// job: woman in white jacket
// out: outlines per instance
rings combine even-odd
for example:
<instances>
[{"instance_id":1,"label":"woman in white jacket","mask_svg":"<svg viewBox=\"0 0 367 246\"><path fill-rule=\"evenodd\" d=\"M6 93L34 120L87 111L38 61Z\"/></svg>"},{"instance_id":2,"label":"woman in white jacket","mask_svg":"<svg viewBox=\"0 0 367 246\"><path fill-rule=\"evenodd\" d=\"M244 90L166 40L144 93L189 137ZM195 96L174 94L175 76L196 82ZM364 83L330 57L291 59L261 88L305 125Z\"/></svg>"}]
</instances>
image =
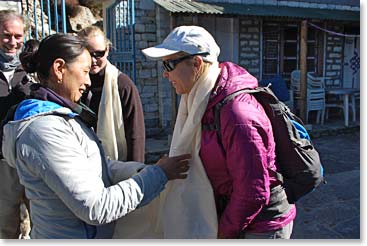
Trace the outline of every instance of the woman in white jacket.
<instances>
[{"instance_id":1,"label":"woman in white jacket","mask_svg":"<svg viewBox=\"0 0 367 246\"><path fill-rule=\"evenodd\" d=\"M107 160L98 138L90 127L96 119L95 114L78 101L90 83L89 74L91 58L85 41L75 36L66 34L54 34L41 41L38 51L30 58L29 67L24 68L28 72L36 72L41 82L32 87L31 98L21 102L9 116L8 122L3 129L3 153L8 163L17 169L21 183L26 187L26 196L30 200L32 227L31 238L111 238L115 221L138 207L146 205L162 191L167 181L173 179L181 179L187 177L189 155L161 159L156 165L147 165L135 162L118 163Z\"/></svg>"}]
</instances>

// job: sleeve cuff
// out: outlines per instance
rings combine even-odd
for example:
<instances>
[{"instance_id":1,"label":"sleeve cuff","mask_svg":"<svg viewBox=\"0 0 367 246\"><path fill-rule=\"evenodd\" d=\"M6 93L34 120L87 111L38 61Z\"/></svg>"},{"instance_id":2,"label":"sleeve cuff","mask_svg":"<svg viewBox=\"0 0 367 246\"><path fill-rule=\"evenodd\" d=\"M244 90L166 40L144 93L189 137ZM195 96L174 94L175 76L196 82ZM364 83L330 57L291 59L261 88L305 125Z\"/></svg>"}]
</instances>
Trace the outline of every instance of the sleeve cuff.
<instances>
[{"instance_id":1,"label":"sleeve cuff","mask_svg":"<svg viewBox=\"0 0 367 246\"><path fill-rule=\"evenodd\" d=\"M137 174L132 177L137 184L138 184L141 189L143 193L143 199L139 205L138 207L141 207L147 204L157 196L159 195L159 194L164 188L168 180L165 174L161 168L159 166L155 165L148 165Z\"/></svg>"}]
</instances>

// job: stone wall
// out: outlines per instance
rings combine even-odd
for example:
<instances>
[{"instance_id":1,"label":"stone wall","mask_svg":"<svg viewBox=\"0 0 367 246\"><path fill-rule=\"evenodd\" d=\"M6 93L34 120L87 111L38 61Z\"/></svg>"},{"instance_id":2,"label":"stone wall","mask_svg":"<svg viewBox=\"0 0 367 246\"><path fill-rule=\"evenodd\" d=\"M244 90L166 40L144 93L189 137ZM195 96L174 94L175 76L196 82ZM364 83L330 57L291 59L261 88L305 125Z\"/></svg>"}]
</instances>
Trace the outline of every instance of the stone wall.
<instances>
[{"instance_id":1,"label":"stone wall","mask_svg":"<svg viewBox=\"0 0 367 246\"><path fill-rule=\"evenodd\" d=\"M136 33L135 37L136 41L136 56L137 78L137 84L142 100L145 118L146 130L148 137L163 132L168 134L172 132L172 115L173 104L172 100L176 99L174 90L169 81L162 76L163 70L161 61L153 61L148 59L142 54L141 50L145 48L150 47L162 42L171 30L171 20L170 13L161 7L158 7L149 0L140 0L135 2L136 12L136 24L135 29ZM189 15L185 16L179 16L176 20L176 25L193 24L193 16Z\"/></svg>"},{"instance_id":2,"label":"stone wall","mask_svg":"<svg viewBox=\"0 0 367 246\"><path fill-rule=\"evenodd\" d=\"M173 93L175 96L175 91L172 87L170 82L162 76L163 71L162 62L154 62L157 66L157 77L159 93L159 98L160 120L160 125L165 131L169 131L174 128L171 124L172 120L172 101L177 97L172 97ZM157 38L158 43L161 43L171 30L170 25L170 17L168 12L161 8L157 8L156 11Z\"/></svg>"},{"instance_id":3,"label":"stone wall","mask_svg":"<svg viewBox=\"0 0 367 246\"><path fill-rule=\"evenodd\" d=\"M143 9L136 4L137 10L136 27L138 83L141 92L146 120L147 134L153 134L162 131L170 131L172 116L172 89L170 83L162 77L162 73L161 62L147 60L141 52L141 49L152 46L160 42L166 37L170 30L170 17L169 12L160 7L149 9ZM261 78L261 33L262 19L258 17L239 17L239 36L238 63L249 71L253 75L260 80ZM328 85L337 86L341 83L342 71L343 37L327 35L325 64L326 76L334 77L335 79L327 81ZM191 15L178 15L175 19L176 25L191 24L195 23L195 16ZM338 32L342 32L342 25L337 25L329 24L335 29L331 29Z\"/></svg>"},{"instance_id":4,"label":"stone wall","mask_svg":"<svg viewBox=\"0 0 367 246\"><path fill-rule=\"evenodd\" d=\"M139 90L142 101L145 118L146 130L148 136L154 135L169 128L170 128L171 116L171 85L167 80L162 78L162 71L161 62L149 60L142 54L141 50L145 48L153 46L162 41L168 34L170 30L169 14L161 8L156 8L151 0L137 0L135 3L136 23L135 27L136 53L136 59L137 79L136 83Z\"/></svg>"},{"instance_id":5,"label":"stone wall","mask_svg":"<svg viewBox=\"0 0 367 246\"><path fill-rule=\"evenodd\" d=\"M153 136L161 132L170 133L172 118L172 100L174 92L169 81L162 77L162 65L160 61L153 61L149 60L142 54L141 50L145 48L153 46L163 41L170 31L171 19L170 13L150 0L135 0L135 17L136 23L135 27L136 51L136 63L137 75L136 84L139 90L142 100L145 117L147 136ZM256 17L240 16L238 29L239 35L238 63L245 68L258 79L261 79L261 34L262 18ZM342 80L343 46L344 38L339 36L331 35L326 35L325 75L336 78L330 81L326 81L328 86L338 86ZM186 24L196 24L198 20L198 16L189 14L181 14L174 17L176 26ZM334 23L330 22L325 28L338 32L343 32L343 25L339 23Z\"/></svg>"},{"instance_id":6,"label":"stone wall","mask_svg":"<svg viewBox=\"0 0 367 246\"><path fill-rule=\"evenodd\" d=\"M145 120L147 131L147 135L152 135L161 131L170 132L172 125L172 95L174 92L169 81L162 77L163 70L160 62L148 60L141 52L142 49L153 46L163 41L170 31L170 16L169 12L160 7L154 8L148 8L149 4L145 1L140 0L136 7L136 39L137 85L140 91L145 115ZM243 66L252 74L259 79L260 75L260 45L261 19L255 17L251 18L241 18L239 30L240 35L239 46L239 64ZM190 15L179 15L175 17L175 26L194 24L196 20L196 16Z\"/></svg>"},{"instance_id":7,"label":"stone wall","mask_svg":"<svg viewBox=\"0 0 367 246\"><path fill-rule=\"evenodd\" d=\"M331 87L337 87L341 86L342 81L343 61L343 56L344 38L340 36L334 35L326 34L326 48L325 53L326 51L325 58L325 76L334 78L326 81L326 86ZM333 23L328 23L326 27L328 30L340 33L343 33L343 27L341 24Z\"/></svg>"},{"instance_id":8,"label":"stone wall","mask_svg":"<svg viewBox=\"0 0 367 246\"><path fill-rule=\"evenodd\" d=\"M254 76L259 79L260 78L261 56L260 52L261 42L260 38L261 28L261 20L257 18L245 17L240 17L239 36L239 65L243 66L250 73Z\"/></svg>"},{"instance_id":9,"label":"stone wall","mask_svg":"<svg viewBox=\"0 0 367 246\"><path fill-rule=\"evenodd\" d=\"M141 50L156 43L157 39L155 34L157 29L155 23L155 12L154 5L150 6L145 0L135 1L135 18L136 22L135 27L136 63L136 73L137 77L135 82L139 90L142 101L145 118L146 129L156 128L159 124L159 105L158 101L159 91L157 85L157 72L155 63L146 61L145 57L141 52Z\"/></svg>"}]
</instances>

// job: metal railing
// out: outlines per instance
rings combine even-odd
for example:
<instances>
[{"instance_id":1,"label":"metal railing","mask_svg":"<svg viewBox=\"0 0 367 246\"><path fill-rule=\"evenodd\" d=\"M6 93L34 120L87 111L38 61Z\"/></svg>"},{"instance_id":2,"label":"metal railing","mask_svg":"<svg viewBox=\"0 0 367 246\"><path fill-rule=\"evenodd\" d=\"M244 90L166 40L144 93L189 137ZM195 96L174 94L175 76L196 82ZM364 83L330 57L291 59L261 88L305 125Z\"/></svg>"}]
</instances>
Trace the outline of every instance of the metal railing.
<instances>
[{"instance_id":1,"label":"metal railing","mask_svg":"<svg viewBox=\"0 0 367 246\"><path fill-rule=\"evenodd\" d=\"M114 4L106 9L106 21L107 19L106 28L106 33L113 45L110 52L109 60L123 72L129 76L136 83L136 72L135 61L136 57L135 50L135 11L134 0L121 0L114 3Z\"/></svg>"},{"instance_id":2,"label":"metal railing","mask_svg":"<svg viewBox=\"0 0 367 246\"><path fill-rule=\"evenodd\" d=\"M135 48L135 11L134 0L118 0L106 9L106 28L107 26L106 34L114 46L110 51L109 60L123 72L129 76L136 83ZM32 39L40 40L49 35L54 33L61 32L67 33L66 11L65 0L58 1L56 0L22 0L22 13L27 21L29 27L26 35L25 40Z\"/></svg>"},{"instance_id":3,"label":"metal railing","mask_svg":"<svg viewBox=\"0 0 367 246\"><path fill-rule=\"evenodd\" d=\"M62 32L67 33L66 20L66 15L65 0L61 0L59 5L57 0L49 1L51 0L22 0L22 13L26 20L28 24L28 29L26 37L26 40L31 39L37 39L39 40L53 33Z\"/></svg>"}]
</instances>

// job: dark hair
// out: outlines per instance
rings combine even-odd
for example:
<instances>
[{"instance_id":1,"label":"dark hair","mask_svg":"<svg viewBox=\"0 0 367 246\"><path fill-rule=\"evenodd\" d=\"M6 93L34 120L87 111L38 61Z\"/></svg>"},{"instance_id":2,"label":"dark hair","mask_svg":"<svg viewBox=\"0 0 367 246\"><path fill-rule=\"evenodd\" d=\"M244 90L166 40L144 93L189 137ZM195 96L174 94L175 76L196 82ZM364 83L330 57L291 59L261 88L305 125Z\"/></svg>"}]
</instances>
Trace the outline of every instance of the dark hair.
<instances>
[{"instance_id":1,"label":"dark hair","mask_svg":"<svg viewBox=\"0 0 367 246\"><path fill-rule=\"evenodd\" d=\"M29 73L37 72L37 76L38 76L41 82L46 83L49 76L49 72L52 65L54 61L58 58L64 59L66 63L71 63L80 55L87 49L87 42L83 39L77 36L71 34L57 33L52 35L48 36L41 41L39 45L38 51L24 58L24 70Z\"/></svg>"},{"instance_id":2,"label":"dark hair","mask_svg":"<svg viewBox=\"0 0 367 246\"><path fill-rule=\"evenodd\" d=\"M22 52L19 55L19 59L23 67L27 67L30 71L30 67L34 66L34 63L32 63L32 59L34 55L38 50L40 42L41 41L39 41L35 39L29 39L24 43Z\"/></svg>"}]
</instances>

